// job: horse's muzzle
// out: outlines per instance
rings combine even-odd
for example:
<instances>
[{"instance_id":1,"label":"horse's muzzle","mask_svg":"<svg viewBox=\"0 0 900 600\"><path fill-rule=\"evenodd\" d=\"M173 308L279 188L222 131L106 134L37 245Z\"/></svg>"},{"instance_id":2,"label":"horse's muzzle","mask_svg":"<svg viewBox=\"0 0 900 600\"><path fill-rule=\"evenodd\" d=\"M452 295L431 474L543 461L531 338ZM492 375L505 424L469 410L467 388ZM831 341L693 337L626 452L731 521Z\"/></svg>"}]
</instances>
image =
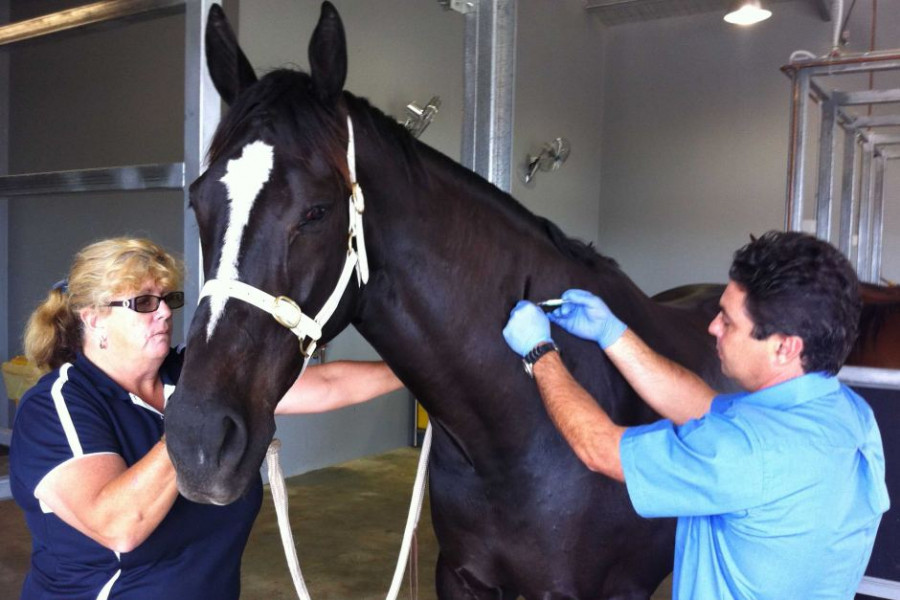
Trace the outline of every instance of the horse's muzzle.
<instances>
[{"instance_id":1,"label":"horse's muzzle","mask_svg":"<svg viewBox=\"0 0 900 600\"><path fill-rule=\"evenodd\" d=\"M188 499L196 502L222 505L234 501L244 493L258 470L265 453L265 444L259 453L249 442L248 425L244 417L228 407L207 403L203 410L195 403L179 397L177 390L166 407L166 442L169 455L175 467L179 492Z\"/></svg>"}]
</instances>

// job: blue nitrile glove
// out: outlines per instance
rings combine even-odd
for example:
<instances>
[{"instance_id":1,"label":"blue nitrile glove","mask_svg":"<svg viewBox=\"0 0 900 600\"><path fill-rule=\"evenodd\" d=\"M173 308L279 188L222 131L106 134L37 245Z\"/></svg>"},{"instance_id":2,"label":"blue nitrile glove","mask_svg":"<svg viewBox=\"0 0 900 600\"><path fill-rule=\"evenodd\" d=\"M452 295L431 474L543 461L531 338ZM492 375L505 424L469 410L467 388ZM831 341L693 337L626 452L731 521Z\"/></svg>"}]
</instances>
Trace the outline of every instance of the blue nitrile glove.
<instances>
[{"instance_id":1,"label":"blue nitrile glove","mask_svg":"<svg viewBox=\"0 0 900 600\"><path fill-rule=\"evenodd\" d=\"M509 320L503 331L504 338L511 349L523 357L541 342L552 342L550 331L550 322L545 313L537 305L525 300L520 300L511 312Z\"/></svg>"},{"instance_id":2,"label":"blue nitrile glove","mask_svg":"<svg viewBox=\"0 0 900 600\"><path fill-rule=\"evenodd\" d=\"M601 299L590 292L577 289L569 289L560 296L564 303L548 315L551 321L572 334L582 338L595 341L604 349L619 339L628 327L615 316Z\"/></svg>"}]
</instances>

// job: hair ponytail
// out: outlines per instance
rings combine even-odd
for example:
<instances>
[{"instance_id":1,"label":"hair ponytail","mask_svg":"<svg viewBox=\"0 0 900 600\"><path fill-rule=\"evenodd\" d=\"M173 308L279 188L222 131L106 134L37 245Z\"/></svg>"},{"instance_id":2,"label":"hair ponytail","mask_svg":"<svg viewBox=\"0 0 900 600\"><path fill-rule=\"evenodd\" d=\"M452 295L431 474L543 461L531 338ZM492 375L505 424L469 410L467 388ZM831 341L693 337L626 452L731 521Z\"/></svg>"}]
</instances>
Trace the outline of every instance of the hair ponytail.
<instances>
[{"instance_id":1,"label":"hair ponytail","mask_svg":"<svg viewBox=\"0 0 900 600\"><path fill-rule=\"evenodd\" d=\"M31 315L25 329L24 338L25 353L29 360L43 370L57 368L61 365L74 359L81 346L82 335L80 318L70 308L67 294L60 289L54 288L49 293L46 299Z\"/></svg>"}]
</instances>

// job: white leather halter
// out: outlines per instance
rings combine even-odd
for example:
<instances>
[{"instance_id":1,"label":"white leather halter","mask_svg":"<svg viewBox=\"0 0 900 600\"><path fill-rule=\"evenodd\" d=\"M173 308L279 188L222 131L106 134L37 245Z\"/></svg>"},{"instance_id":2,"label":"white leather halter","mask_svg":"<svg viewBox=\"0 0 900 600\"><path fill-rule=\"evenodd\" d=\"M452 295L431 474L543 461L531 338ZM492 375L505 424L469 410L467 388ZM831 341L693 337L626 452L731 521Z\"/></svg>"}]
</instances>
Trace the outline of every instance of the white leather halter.
<instances>
[{"instance_id":1,"label":"white leather halter","mask_svg":"<svg viewBox=\"0 0 900 600\"><path fill-rule=\"evenodd\" d=\"M235 279L213 279L206 281L200 293L200 299L213 295L230 297L250 304L272 315L276 321L296 335L300 342L300 350L306 360L313 354L322 335L323 328L335 311L350 281L352 273L356 272L359 286L367 283L369 274L362 219L365 207L363 193L356 177L355 146L352 122L348 114L348 145L347 154L348 170L351 186L351 195L349 201L349 232L347 254L343 270L335 288L315 317L305 314L294 300L285 296L275 296Z\"/></svg>"}]
</instances>

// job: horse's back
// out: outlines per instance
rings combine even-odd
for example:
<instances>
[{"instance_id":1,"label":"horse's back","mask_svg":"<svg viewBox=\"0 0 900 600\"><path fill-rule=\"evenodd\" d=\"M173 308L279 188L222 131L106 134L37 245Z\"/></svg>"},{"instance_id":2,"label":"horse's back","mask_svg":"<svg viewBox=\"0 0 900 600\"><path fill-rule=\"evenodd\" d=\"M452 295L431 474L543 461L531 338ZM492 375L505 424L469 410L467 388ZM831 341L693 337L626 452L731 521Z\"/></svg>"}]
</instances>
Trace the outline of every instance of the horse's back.
<instances>
[{"instance_id":1,"label":"horse's back","mask_svg":"<svg viewBox=\"0 0 900 600\"><path fill-rule=\"evenodd\" d=\"M706 316L710 315L714 316L718 311L718 302L725 288L724 284L704 283L698 283L679 286L658 293L651 298L656 302L671 307L697 311Z\"/></svg>"},{"instance_id":2,"label":"horse's back","mask_svg":"<svg viewBox=\"0 0 900 600\"><path fill-rule=\"evenodd\" d=\"M862 310L860 318L858 339L846 361L846 365L894 369L900 369L900 286L881 286L862 282L859 287ZM718 301L725 288L724 284L698 283L684 285L661 292L651 298L660 305L679 311L684 311L711 320L719 310Z\"/></svg>"},{"instance_id":3,"label":"horse's back","mask_svg":"<svg viewBox=\"0 0 900 600\"><path fill-rule=\"evenodd\" d=\"M865 283L860 283L860 295L862 302L858 339L846 361L847 365L893 369L900 369L900 286L881 286Z\"/></svg>"}]
</instances>

